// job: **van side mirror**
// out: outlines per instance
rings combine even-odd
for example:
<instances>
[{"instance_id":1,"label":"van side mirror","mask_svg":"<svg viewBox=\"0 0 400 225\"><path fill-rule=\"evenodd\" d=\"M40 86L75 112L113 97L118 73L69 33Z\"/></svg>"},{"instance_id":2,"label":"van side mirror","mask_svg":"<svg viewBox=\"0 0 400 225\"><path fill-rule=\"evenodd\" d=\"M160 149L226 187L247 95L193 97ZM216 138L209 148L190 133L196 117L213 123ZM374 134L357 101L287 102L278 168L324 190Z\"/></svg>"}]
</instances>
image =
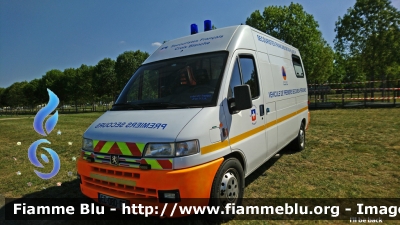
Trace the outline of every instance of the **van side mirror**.
<instances>
[{"instance_id":1,"label":"van side mirror","mask_svg":"<svg viewBox=\"0 0 400 225\"><path fill-rule=\"evenodd\" d=\"M234 87L235 105L235 110L243 110L248 109L252 107L252 99L251 97L250 86L246 84L244 85L236 86Z\"/></svg>"}]
</instances>

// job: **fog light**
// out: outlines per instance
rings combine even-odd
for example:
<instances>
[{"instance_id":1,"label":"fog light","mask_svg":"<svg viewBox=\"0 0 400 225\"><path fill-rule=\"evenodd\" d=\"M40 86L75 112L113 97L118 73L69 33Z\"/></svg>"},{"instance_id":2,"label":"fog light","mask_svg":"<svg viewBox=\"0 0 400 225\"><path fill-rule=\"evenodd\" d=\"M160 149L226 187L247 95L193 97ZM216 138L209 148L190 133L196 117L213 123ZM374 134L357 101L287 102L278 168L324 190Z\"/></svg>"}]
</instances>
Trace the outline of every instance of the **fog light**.
<instances>
[{"instance_id":1,"label":"fog light","mask_svg":"<svg viewBox=\"0 0 400 225\"><path fill-rule=\"evenodd\" d=\"M166 203L179 202L181 201L180 197L179 190L170 190L168 191L158 191L158 194L160 203Z\"/></svg>"},{"instance_id":2,"label":"fog light","mask_svg":"<svg viewBox=\"0 0 400 225\"><path fill-rule=\"evenodd\" d=\"M176 197L176 193L164 193L164 198L169 199L175 199Z\"/></svg>"},{"instance_id":3,"label":"fog light","mask_svg":"<svg viewBox=\"0 0 400 225\"><path fill-rule=\"evenodd\" d=\"M145 170L150 170L151 169L151 165L149 164L140 164L139 167L140 169Z\"/></svg>"}]
</instances>

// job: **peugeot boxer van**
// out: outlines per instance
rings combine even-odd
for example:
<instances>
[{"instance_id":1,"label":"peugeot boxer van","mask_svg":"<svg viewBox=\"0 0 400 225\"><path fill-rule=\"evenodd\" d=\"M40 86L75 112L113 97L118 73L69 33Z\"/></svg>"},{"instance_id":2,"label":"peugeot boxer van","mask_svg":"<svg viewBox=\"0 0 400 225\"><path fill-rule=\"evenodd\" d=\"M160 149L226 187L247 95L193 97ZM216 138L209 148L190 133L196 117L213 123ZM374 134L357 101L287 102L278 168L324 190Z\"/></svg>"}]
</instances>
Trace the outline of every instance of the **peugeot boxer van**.
<instances>
[{"instance_id":1,"label":"peugeot boxer van","mask_svg":"<svg viewBox=\"0 0 400 225\"><path fill-rule=\"evenodd\" d=\"M82 154L77 163L81 191L85 195L111 207L120 208L124 205L138 204L158 206L158 215L166 203L181 203L188 199L203 199L200 204L224 207L228 203L241 204L245 189L245 178L282 149L289 144L295 150L300 151L305 148L305 132L310 120L308 108L308 98L306 77L300 53L296 48L247 25L240 25L201 32L166 42L147 58L126 84L112 108L94 122L83 134Z\"/></svg>"}]
</instances>

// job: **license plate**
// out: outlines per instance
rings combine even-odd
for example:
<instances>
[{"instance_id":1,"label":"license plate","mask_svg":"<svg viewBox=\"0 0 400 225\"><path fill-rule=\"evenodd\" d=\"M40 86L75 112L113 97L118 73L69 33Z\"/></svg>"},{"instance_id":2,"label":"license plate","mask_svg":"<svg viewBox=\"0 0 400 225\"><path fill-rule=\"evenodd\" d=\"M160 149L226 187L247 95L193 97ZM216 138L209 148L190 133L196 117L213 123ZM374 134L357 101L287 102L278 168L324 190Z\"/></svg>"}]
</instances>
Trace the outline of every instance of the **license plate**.
<instances>
[{"instance_id":1,"label":"license plate","mask_svg":"<svg viewBox=\"0 0 400 225\"><path fill-rule=\"evenodd\" d=\"M121 199L109 196L99 193L98 195L98 199L99 203L101 203L113 208L117 208L120 209L122 208L122 204L125 203L125 206L129 206L129 201L124 199Z\"/></svg>"}]
</instances>

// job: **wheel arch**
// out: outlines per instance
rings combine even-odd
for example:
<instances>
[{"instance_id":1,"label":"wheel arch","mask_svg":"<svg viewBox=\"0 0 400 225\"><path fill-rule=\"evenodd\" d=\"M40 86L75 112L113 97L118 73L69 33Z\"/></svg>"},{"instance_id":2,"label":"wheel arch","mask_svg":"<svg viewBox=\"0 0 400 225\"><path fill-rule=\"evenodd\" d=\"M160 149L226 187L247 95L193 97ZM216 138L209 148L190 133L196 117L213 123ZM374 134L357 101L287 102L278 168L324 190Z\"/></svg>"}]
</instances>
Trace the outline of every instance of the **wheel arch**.
<instances>
[{"instance_id":1,"label":"wheel arch","mask_svg":"<svg viewBox=\"0 0 400 225\"><path fill-rule=\"evenodd\" d=\"M246 159L244 155L240 150L236 150L225 156L224 155L224 160L226 160L230 158L235 158L239 160L237 161L239 161L241 165L243 170L243 174L246 175Z\"/></svg>"}]
</instances>

